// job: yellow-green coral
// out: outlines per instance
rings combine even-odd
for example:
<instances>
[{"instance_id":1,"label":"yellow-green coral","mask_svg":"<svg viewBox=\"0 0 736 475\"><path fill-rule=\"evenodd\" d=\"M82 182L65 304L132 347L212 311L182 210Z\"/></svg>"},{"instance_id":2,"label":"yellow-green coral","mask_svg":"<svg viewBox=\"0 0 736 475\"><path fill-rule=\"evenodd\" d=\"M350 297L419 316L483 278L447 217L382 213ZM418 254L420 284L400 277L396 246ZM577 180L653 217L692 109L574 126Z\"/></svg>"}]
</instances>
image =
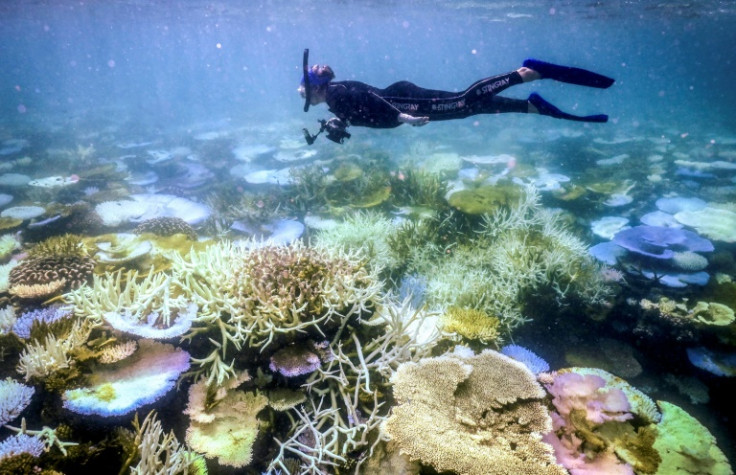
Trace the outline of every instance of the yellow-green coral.
<instances>
[{"instance_id":1,"label":"yellow-green coral","mask_svg":"<svg viewBox=\"0 0 736 475\"><path fill-rule=\"evenodd\" d=\"M499 322L498 318L488 315L483 311L467 308L451 307L442 315L442 324L444 332L456 333L465 338L471 340L478 340L485 343L494 342L499 338L498 330Z\"/></svg>"},{"instance_id":2,"label":"yellow-green coral","mask_svg":"<svg viewBox=\"0 0 736 475\"><path fill-rule=\"evenodd\" d=\"M58 236L54 236L40 242L28 250L29 257L47 257L66 256L87 257L88 253L81 236L69 234Z\"/></svg>"},{"instance_id":3,"label":"yellow-green coral","mask_svg":"<svg viewBox=\"0 0 736 475\"><path fill-rule=\"evenodd\" d=\"M703 425L679 407L664 401L657 401L662 413L662 420L656 427L656 439L653 446L659 453L662 459L657 471L656 475L691 474L728 475L733 473L726 457L716 444L716 440Z\"/></svg>"},{"instance_id":4,"label":"yellow-green coral","mask_svg":"<svg viewBox=\"0 0 736 475\"><path fill-rule=\"evenodd\" d=\"M20 244L14 235L10 234L5 234L0 237L0 260L4 260L9 257L11 253L15 250L20 248Z\"/></svg>"},{"instance_id":5,"label":"yellow-green coral","mask_svg":"<svg viewBox=\"0 0 736 475\"><path fill-rule=\"evenodd\" d=\"M220 464L238 468L246 466L252 461L252 449L259 432L260 421L255 417L268 403L267 397L258 393L252 393L231 389L219 400L218 404L206 412L212 417L208 420L201 417L192 420L186 434L186 441L192 449L203 454L208 458L216 458ZM190 390L190 405L188 409L192 409L192 390ZM201 413L203 408L196 410Z\"/></svg>"}]
</instances>

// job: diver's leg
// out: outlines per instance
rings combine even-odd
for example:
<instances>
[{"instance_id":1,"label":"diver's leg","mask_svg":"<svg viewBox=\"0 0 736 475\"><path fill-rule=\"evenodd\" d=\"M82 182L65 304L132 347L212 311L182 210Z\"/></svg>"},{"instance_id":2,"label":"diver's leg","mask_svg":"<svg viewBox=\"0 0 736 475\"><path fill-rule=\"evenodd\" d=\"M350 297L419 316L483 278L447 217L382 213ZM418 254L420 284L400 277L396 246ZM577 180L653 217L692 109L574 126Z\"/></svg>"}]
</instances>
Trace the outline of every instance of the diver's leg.
<instances>
[{"instance_id":1,"label":"diver's leg","mask_svg":"<svg viewBox=\"0 0 736 475\"><path fill-rule=\"evenodd\" d=\"M608 116L603 114L584 116L579 116L563 112L534 92L528 97L528 113L534 113L567 120L587 122L595 122L600 123L608 121Z\"/></svg>"},{"instance_id":2,"label":"diver's leg","mask_svg":"<svg viewBox=\"0 0 736 475\"><path fill-rule=\"evenodd\" d=\"M552 79L567 83L598 88L607 88L611 86L615 80L609 77L580 68L564 66L549 63L534 59L528 59L524 61L523 66L537 72L541 77L541 79Z\"/></svg>"}]
</instances>

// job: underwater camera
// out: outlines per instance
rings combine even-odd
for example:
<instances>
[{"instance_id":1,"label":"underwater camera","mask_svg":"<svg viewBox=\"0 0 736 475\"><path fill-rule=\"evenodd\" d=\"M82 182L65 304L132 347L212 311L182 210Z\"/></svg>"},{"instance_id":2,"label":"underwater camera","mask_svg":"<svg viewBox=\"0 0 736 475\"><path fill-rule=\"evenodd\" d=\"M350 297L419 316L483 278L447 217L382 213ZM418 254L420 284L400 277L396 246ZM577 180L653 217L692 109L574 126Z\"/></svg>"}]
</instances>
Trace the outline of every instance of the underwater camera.
<instances>
[{"instance_id":1,"label":"underwater camera","mask_svg":"<svg viewBox=\"0 0 736 475\"><path fill-rule=\"evenodd\" d=\"M312 145L316 139L322 132L326 132L326 137L335 143L342 144L344 140L350 138L351 134L346 131L347 125L345 122L337 118L332 118L328 120L318 120L321 126L319 131L313 135L304 127L303 131L305 139L308 145Z\"/></svg>"}]
</instances>

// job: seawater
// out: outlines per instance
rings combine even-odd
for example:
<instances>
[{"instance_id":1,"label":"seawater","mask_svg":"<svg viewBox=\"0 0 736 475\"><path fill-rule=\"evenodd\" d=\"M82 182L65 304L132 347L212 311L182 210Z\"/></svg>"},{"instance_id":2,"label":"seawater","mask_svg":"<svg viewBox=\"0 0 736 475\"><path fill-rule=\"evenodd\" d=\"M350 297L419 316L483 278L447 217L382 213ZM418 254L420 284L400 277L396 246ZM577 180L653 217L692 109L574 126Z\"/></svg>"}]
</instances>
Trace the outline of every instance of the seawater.
<instances>
[{"instance_id":1,"label":"seawater","mask_svg":"<svg viewBox=\"0 0 736 475\"><path fill-rule=\"evenodd\" d=\"M405 79L428 88L460 91L478 79L518 68L529 57L590 69L617 79L613 87L602 91L549 81L515 86L503 95L523 98L534 90L563 110L579 114L607 113L608 124L583 124L530 115L490 115L413 127L378 130L351 127L352 138L342 146L321 139L313 147L318 159L366 153L382 155L400 173L402 156L442 151L465 156L511 154L521 164L576 178L598 158L624 154L634 187L632 204L608 210L583 202L570 207L580 229L586 230L590 221L605 214L624 215L634 223L660 197L673 193L714 198L709 182L677 175L672 167L647 183L655 155L708 157L715 146L731 150L736 139L736 64L732 53L736 38L736 5L729 1L673 2L643 1L549 1L505 2L469 1L180 1L60 1L2 2L0 8L0 141L7 147L0 164L30 156L32 165L21 170L31 178L81 175L85 166L133 160L127 172L155 172L162 182L172 170L142 164L156 155L147 152L184 146L198 168L190 173L210 173L235 191L250 190L242 175L267 168L257 160L302 140L301 128L317 129L317 120L331 116L324 105L312 107L306 115L296 89L301 78L302 50L310 48L310 63L330 64L339 80L358 80L380 87ZM628 381L654 397L679 404L713 432L730 461L736 460L734 427L733 378L717 377L689 366L682 346L660 342L654 350L617 323L614 313L606 323L594 323L581 314L578 321L551 320L524 325L514 339L544 355L555 368L570 366L564 355L597 334L635 347L644 373ZM710 402L695 404L657 377L663 371L698 377L710 390ZM68 168L54 166L54 151L91 147L96 151L84 163L67 160ZM227 172L239 163L232 151L250 145L259 146L241 171ZM734 204L736 192L720 183L719 200ZM186 197L205 202L209 191L199 185ZM32 199L26 190L4 186L1 192ZM718 250L734 256L734 245L719 243ZM544 198L549 207L565 207L566 203ZM596 140L621 141L613 150ZM622 293L638 299L642 295L624 287ZM11 366L0 375L19 378ZM588 232L588 245L602 241ZM26 142L14 152L16 138ZM734 164L733 153L724 159Z\"/></svg>"}]
</instances>

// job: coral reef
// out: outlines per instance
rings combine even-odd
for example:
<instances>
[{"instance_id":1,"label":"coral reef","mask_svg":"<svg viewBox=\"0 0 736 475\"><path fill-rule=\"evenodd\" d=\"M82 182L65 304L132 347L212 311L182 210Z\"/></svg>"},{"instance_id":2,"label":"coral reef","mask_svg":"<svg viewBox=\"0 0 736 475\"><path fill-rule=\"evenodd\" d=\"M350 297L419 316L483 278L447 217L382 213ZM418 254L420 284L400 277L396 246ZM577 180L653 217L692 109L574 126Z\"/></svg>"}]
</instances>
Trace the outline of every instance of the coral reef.
<instances>
[{"instance_id":1,"label":"coral reef","mask_svg":"<svg viewBox=\"0 0 736 475\"><path fill-rule=\"evenodd\" d=\"M551 446L541 441L541 436L553 428L543 400L545 394L532 373L522 364L491 350L486 350L477 355L458 353L402 364L392 378L394 395L398 403L382 427L382 431L411 459L432 467L436 470L470 474L518 473L533 474L565 474L565 470L556 464Z\"/></svg>"}]
</instances>

